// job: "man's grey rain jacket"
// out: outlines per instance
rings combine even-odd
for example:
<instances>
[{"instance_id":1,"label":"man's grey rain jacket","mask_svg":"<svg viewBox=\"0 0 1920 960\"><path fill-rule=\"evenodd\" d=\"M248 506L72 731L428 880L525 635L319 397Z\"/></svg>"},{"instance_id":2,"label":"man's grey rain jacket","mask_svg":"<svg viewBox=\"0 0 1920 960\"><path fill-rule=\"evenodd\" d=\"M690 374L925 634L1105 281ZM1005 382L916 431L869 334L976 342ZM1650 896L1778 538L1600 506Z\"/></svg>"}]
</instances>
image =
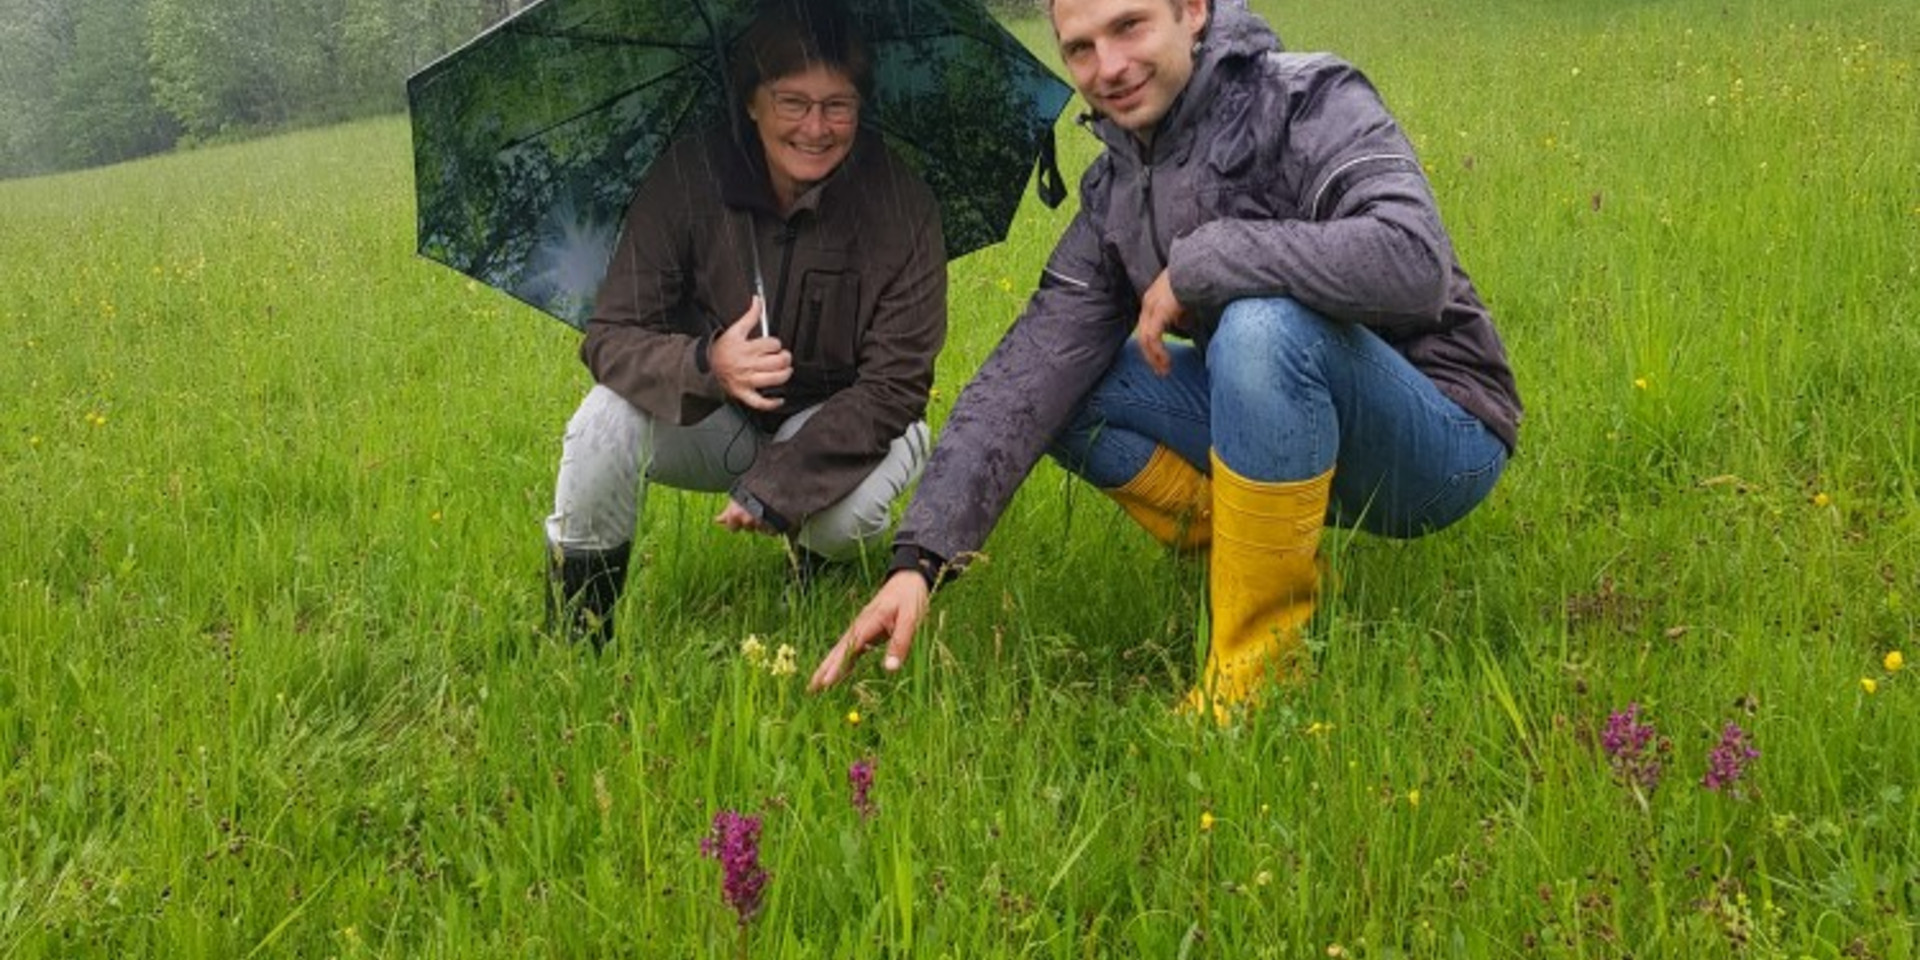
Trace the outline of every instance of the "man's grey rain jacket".
<instances>
[{"instance_id":1,"label":"man's grey rain jacket","mask_svg":"<svg viewBox=\"0 0 1920 960\"><path fill-rule=\"evenodd\" d=\"M893 569L915 568L932 578L943 562L959 569L983 543L1017 488L1119 353L1137 320L1140 294L1166 269L1176 298L1195 316L1203 340L1227 303L1247 297L1289 297L1331 319L1367 325L1513 449L1522 411L1503 345L1455 254L1414 151L1373 87L1356 68L1330 55L1283 53L1272 30L1238 0L1217 0L1188 85L1163 118L1149 150L1107 119L1094 119L1090 127L1106 148L1081 179L1080 209L1057 245L1026 308L958 399L895 540Z\"/></svg>"}]
</instances>

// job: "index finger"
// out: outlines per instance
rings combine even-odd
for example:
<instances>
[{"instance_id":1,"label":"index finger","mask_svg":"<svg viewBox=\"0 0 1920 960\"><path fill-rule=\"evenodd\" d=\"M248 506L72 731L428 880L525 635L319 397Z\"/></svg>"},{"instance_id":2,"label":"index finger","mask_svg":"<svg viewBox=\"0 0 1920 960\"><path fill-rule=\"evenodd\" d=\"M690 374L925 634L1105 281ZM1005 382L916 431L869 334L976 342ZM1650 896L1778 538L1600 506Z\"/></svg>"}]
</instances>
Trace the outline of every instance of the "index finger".
<instances>
[{"instance_id":1,"label":"index finger","mask_svg":"<svg viewBox=\"0 0 1920 960\"><path fill-rule=\"evenodd\" d=\"M864 611L849 627L818 667L809 682L808 689L809 693L816 693L835 685L845 678L853 663L864 650L866 645L880 632L876 624L870 624L867 615Z\"/></svg>"},{"instance_id":2,"label":"index finger","mask_svg":"<svg viewBox=\"0 0 1920 960\"><path fill-rule=\"evenodd\" d=\"M920 616L909 606L897 613L890 635L883 666L888 672L897 672L902 666L910 650L917 630Z\"/></svg>"}]
</instances>

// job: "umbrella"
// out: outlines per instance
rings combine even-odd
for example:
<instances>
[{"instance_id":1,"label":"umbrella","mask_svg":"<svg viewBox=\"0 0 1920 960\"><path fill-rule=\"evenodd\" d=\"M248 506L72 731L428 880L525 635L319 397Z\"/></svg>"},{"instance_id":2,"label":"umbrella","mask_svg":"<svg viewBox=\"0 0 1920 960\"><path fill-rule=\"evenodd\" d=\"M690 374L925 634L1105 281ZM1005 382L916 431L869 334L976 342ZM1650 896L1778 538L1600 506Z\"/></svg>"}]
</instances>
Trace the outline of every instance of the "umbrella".
<instances>
[{"instance_id":1,"label":"umbrella","mask_svg":"<svg viewBox=\"0 0 1920 960\"><path fill-rule=\"evenodd\" d=\"M413 133L420 253L512 295L576 327L584 327L632 195L653 159L681 135L728 120L730 106L723 53L751 22L756 0L541 0L411 77L407 85ZM1071 92L975 0L837 0L871 51L875 89L860 115L932 188L940 204L948 254L957 257L1003 239L1031 171L1039 168L1038 193L1051 206L1064 195L1054 163L1052 129Z\"/></svg>"}]
</instances>

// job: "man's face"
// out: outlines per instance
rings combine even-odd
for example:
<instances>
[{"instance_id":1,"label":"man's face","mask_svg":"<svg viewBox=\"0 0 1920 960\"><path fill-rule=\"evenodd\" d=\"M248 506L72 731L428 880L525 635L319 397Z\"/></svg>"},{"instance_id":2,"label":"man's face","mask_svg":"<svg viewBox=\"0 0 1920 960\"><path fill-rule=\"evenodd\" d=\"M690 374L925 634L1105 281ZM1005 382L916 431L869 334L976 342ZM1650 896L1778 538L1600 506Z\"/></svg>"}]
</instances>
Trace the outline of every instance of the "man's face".
<instances>
[{"instance_id":1,"label":"man's face","mask_svg":"<svg viewBox=\"0 0 1920 960\"><path fill-rule=\"evenodd\" d=\"M1151 142L1154 131L1189 80L1193 70L1193 46L1208 21L1206 0L1053 0L1052 20L1062 59L1080 93L1093 108L1144 142Z\"/></svg>"}]
</instances>

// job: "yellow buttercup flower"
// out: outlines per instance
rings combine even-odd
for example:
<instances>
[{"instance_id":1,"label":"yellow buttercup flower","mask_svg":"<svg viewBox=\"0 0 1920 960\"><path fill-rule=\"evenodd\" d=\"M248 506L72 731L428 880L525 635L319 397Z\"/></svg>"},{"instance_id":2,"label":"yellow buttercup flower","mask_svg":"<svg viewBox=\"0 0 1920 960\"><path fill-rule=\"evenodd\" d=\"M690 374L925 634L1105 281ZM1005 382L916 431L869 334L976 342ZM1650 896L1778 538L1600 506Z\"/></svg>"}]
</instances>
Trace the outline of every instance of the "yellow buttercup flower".
<instances>
[{"instance_id":1,"label":"yellow buttercup flower","mask_svg":"<svg viewBox=\"0 0 1920 960\"><path fill-rule=\"evenodd\" d=\"M1649 387L1649 381L1644 377L1638 377L1633 382L1633 386L1639 390L1647 390Z\"/></svg>"},{"instance_id":2,"label":"yellow buttercup flower","mask_svg":"<svg viewBox=\"0 0 1920 960\"><path fill-rule=\"evenodd\" d=\"M863 721L858 710L850 710L846 716L846 722L850 725L857 726Z\"/></svg>"},{"instance_id":3,"label":"yellow buttercup flower","mask_svg":"<svg viewBox=\"0 0 1920 960\"><path fill-rule=\"evenodd\" d=\"M1406 799L1410 807L1417 808L1421 802L1421 791L1416 788L1408 791Z\"/></svg>"},{"instance_id":4,"label":"yellow buttercup flower","mask_svg":"<svg viewBox=\"0 0 1920 960\"><path fill-rule=\"evenodd\" d=\"M1824 508L1831 504L1831 498L1826 492L1819 492L1813 497L1813 502L1816 507Z\"/></svg>"},{"instance_id":5,"label":"yellow buttercup flower","mask_svg":"<svg viewBox=\"0 0 1920 960\"><path fill-rule=\"evenodd\" d=\"M1860 679L1860 687L1865 694L1871 695L1877 692L1878 686L1877 681L1872 678L1864 677Z\"/></svg>"},{"instance_id":6,"label":"yellow buttercup flower","mask_svg":"<svg viewBox=\"0 0 1920 960\"><path fill-rule=\"evenodd\" d=\"M1209 811L1203 811L1200 818L1200 827L1203 832L1211 832L1216 821L1215 816Z\"/></svg>"},{"instance_id":7,"label":"yellow buttercup flower","mask_svg":"<svg viewBox=\"0 0 1920 960\"><path fill-rule=\"evenodd\" d=\"M1883 666L1889 672L1896 672L1900 670L1904 667L1904 658L1901 651L1895 650L1887 653L1883 659Z\"/></svg>"}]
</instances>

